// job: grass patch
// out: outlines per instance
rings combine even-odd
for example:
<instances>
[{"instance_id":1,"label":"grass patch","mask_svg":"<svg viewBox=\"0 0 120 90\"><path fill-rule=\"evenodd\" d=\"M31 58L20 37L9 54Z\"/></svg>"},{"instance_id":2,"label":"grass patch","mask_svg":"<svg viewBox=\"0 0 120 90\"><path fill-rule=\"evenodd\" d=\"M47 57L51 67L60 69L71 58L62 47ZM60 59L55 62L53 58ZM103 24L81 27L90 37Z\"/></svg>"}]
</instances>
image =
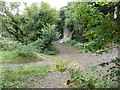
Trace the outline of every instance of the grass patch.
<instances>
[{"instance_id":1,"label":"grass patch","mask_svg":"<svg viewBox=\"0 0 120 90\"><path fill-rule=\"evenodd\" d=\"M43 61L44 60L39 57L40 56L35 55L31 56L27 55L29 56L22 54L21 55L17 52L19 51L14 51L16 50L12 51L1 51L0 54L0 63L5 64L11 64L9 63L14 64L26 63L39 61Z\"/></svg>"},{"instance_id":2,"label":"grass patch","mask_svg":"<svg viewBox=\"0 0 120 90\"><path fill-rule=\"evenodd\" d=\"M39 80L47 75L49 68L49 66L32 66L28 65L30 66L25 66L9 67L1 67L2 71L0 73L1 73L0 76L1 80L0 78L0 86L1 84L0 88L25 88L33 86L31 85L36 85L36 82L39 81Z\"/></svg>"}]
</instances>

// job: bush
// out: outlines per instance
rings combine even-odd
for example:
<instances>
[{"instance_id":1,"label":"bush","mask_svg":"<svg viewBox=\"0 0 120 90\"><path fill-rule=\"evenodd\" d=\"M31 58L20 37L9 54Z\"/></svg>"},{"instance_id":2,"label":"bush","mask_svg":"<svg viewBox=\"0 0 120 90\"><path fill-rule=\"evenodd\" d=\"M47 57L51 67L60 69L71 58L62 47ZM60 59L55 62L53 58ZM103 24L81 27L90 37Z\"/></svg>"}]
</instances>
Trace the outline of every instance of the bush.
<instances>
[{"instance_id":1,"label":"bush","mask_svg":"<svg viewBox=\"0 0 120 90\"><path fill-rule=\"evenodd\" d=\"M36 50L38 52L50 55L54 55L59 52L53 47L53 42L59 39L60 35L58 31L56 29L56 25L54 25L46 24L48 25L43 27L45 28L42 29L42 34L40 38L36 41L31 43L31 44Z\"/></svg>"},{"instance_id":2,"label":"bush","mask_svg":"<svg viewBox=\"0 0 120 90\"><path fill-rule=\"evenodd\" d=\"M53 25L47 24L47 26L43 26L45 27L40 31L42 31L41 42L44 46L43 49L50 48L48 47L52 45L54 41L58 40L60 36L60 34L56 28L56 25Z\"/></svg>"},{"instance_id":3,"label":"bush","mask_svg":"<svg viewBox=\"0 0 120 90\"><path fill-rule=\"evenodd\" d=\"M84 48L85 44L79 41L74 40L70 40L66 42L72 46L74 46L79 49L83 49L81 52L82 53L87 52L87 49L84 49Z\"/></svg>"},{"instance_id":4,"label":"bush","mask_svg":"<svg viewBox=\"0 0 120 90\"><path fill-rule=\"evenodd\" d=\"M17 42L17 41L1 40L0 43L1 41L0 46L0 50L4 51L8 51L17 50L17 54L18 52L20 56L25 56L23 57L29 56L33 56L35 51L51 55L55 55L58 51L52 46L54 41L58 40L60 36L60 34L56 29L56 25L52 25L48 24L46 26L45 25L43 29L42 27L41 34L41 35L39 39L38 40L27 45L22 44Z\"/></svg>"},{"instance_id":5,"label":"bush","mask_svg":"<svg viewBox=\"0 0 120 90\"><path fill-rule=\"evenodd\" d=\"M49 55L56 55L58 52L58 50L51 45L50 44L47 48L43 48L46 46L41 42L41 39L40 39L36 41L31 43L30 45L32 45L35 49L36 52L43 53Z\"/></svg>"},{"instance_id":6,"label":"bush","mask_svg":"<svg viewBox=\"0 0 120 90\"><path fill-rule=\"evenodd\" d=\"M0 63L5 64L11 64L9 63L15 64L28 63L33 62L42 61L44 60L39 57L40 56L34 55L30 56L25 54L19 55L21 54L17 51L19 50L14 50L12 51L1 51L0 54L0 60L1 62Z\"/></svg>"},{"instance_id":7,"label":"bush","mask_svg":"<svg viewBox=\"0 0 120 90\"><path fill-rule=\"evenodd\" d=\"M109 52L113 50L111 48L108 52L108 49L106 48L99 50L98 51L96 47L102 47L102 45L101 44L97 44L97 43L93 41L89 42L85 42L85 43L74 40L69 40L67 43L80 49L81 49L80 53L85 53L90 52L98 54L108 53ZM115 48L116 46L117 45L112 45L112 48Z\"/></svg>"},{"instance_id":8,"label":"bush","mask_svg":"<svg viewBox=\"0 0 120 90\"><path fill-rule=\"evenodd\" d=\"M3 40L1 40L0 43L0 50L3 51L10 51L14 50L18 47L19 43L15 41Z\"/></svg>"},{"instance_id":9,"label":"bush","mask_svg":"<svg viewBox=\"0 0 120 90\"><path fill-rule=\"evenodd\" d=\"M21 45L20 43L19 47L16 48L18 49L16 49L19 56L26 57L36 57L35 52L35 51L34 47L30 46L29 44L27 45Z\"/></svg>"},{"instance_id":10,"label":"bush","mask_svg":"<svg viewBox=\"0 0 120 90\"><path fill-rule=\"evenodd\" d=\"M97 70L97 67L96 66L90 67L88 71L86 72L87 71L83 71L82 72L81 67L80 65L76 63L72 63L70 67L70 63L68 66L68 62L65 62L58 60L57 59L55 64L54 64L56 68L54 71L62 72L69 71L71 75L69 81L68 79L66 84L71 88L91 88L89 89L96 88L112 88L117 86L111 85L108 81L108 77L102 73L105 73L101 70ZM55 61L54 59L53 62Z\"/></svg>"},{"instance_id":11,"label":"bush","mask_svg":"<svg viewBox=\"0 0 120 90\"><path fill-rule=\"evenodd\" d=\"M81 70L77 70L73 68L74 69L69 68L71 69L69 70L71 74L71 76L69 80L70 80L70 84L69 87L72 88L91 88L89 89L96 88L110 88L110 83L109 85L107 77L103 76L102 72L103 74L103 72L99 70L93 69L94 67L90 67L93 68L89 70L90 71L85 72Z\"/></svg>"},{"instance_id":12,"label":"bush","mask_svg":"<svg viewBox=\"0 0 120 90\"><path fill-rule=\"evenodd\" d=\"M98 65L97 66L105 67L109 67L107 70L108 74L105 76L107 77L111 80L113 80L111 81L115 83L115 84L120 84L120 78L119 80L120 76L120 70L119 72L120 66L119 68L120 64L120 58L115 58L117 59L114 59L109 62L105 62ZM120 88L120 86L118 85L118 88ZM111 65L112 65L112 66L111 67Z\"/></svg>"},{"instance_id":13,"label":"bush","mask_svg":"<svg viewBox=\"0 0 120 90\"><path fill-rule=\"evenodd\" d=\"M68 41L67 42L67 43L73 46L77 43L79 43L75 40L70 40Z\"/></svg>"},{"instance_id":14,"label":"bush","mask_svg":"<svg viewBox=\"0 0 120 90\"><path fill-rule=\"evenodd\" d=\"M53 46L51 50L45 49L43 53L49 55L56 55L58 52L59 51L55 48Z\"/></svg>"},{"instance_id":15,"label":"bush","mask_svg":"<svg viewBox=\"0 0 120 90\"><path fill-rule=\"evenodd\" d=\"M1 41L0 45L1 49L0 47L1 53L0 52L2 63L26 63L38 61L41 61L42 59L36 55L35 51L35 47L33 46L31 45L33 44L24 45L20 43L19 43L16 41L2 40Z\"/></svg>"},{"instance_id":16,"label":"bush","mask_svg":"<svg viewBox=\"0 0 120 90\"><path fill-rule=\"evenodd\" d=\"M19 43L16 41L2 40L0 44L0 50L3 51L10 51L17 50L17 53L21 56L33 56L34 54L35 49L33 48L31 44L25 45L21 45L23 44Z\"/></svg>"}]
</instances>

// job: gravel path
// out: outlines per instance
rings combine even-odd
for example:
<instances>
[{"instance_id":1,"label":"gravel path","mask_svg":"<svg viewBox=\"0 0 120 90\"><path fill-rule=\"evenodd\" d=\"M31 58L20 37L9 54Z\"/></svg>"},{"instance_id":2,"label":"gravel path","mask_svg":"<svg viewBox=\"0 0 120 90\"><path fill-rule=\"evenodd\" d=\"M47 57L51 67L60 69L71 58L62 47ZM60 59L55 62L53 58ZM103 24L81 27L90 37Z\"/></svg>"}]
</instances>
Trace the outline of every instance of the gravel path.
<instances>
[{"instance_id":1,"label":"gravel path","mask_svg":"<svg viewBox=\"0 0 120 90\"><path fill-rule=\"evenodd\" d=\"M83 66L83 70L87 69L87 67L99 64L100 63L109 61L113 59L118 56L118 52L119 51L115 50L111 53L101 55L97 55L97 57L95 54L87 53L79 53L79 51L75 48L67 44L63 43L54 43L55 47L59 50L59 54L53 56L41 54L42 53L38 54L41 58L42 58L46 60L46 61L37 62L24 64L10 64L0 65L1 66L5 66L9 67L21 65L39 65L37 66L42 65L51 65L54 63L50 61L53 59L62 60L66 61L73 62L73 61L78 63ZM46 77L40 80L36 86L31 86L34 88L67 88L66 82L69 77L69 72L60 73L58 72L50 72Z\"/></svg>"}]
</instances>

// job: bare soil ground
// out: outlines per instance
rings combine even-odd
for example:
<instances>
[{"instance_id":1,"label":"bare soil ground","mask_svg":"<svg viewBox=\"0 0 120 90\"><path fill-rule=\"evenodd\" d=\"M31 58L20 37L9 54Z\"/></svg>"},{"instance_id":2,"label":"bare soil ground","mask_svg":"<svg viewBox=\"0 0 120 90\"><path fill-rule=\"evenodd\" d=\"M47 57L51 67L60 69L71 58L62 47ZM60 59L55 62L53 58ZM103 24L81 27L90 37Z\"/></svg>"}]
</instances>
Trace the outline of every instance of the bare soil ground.
<instances>
[{"instance_id":1,"label":"bare soil ground","mask_svg":"<svg viewBox=\"0 0 120 90\"><path fill-rule=\"evenodd\" d=\"M112 53L102 54L104 55L99 55L95 56L97 55L90 53L79 53L78 49L77 49L74 47L64 43L55 43L54 46L59 50L59 54L53 56L49 55L45 55L40 53L38 55L42 58L46 60L44 61L31 63L23 64L6 64L2 65L2 63L0 66L5 66L9 67L21 65L51 65L54 63L50 61L53 59L62 60L70 62L74 62L73 61L78 63L83 66L83 70L85 70L88 68L86 67L93 66L99 64L103 62L106 62L111 60L117 57L118 55L118 50L114 50ZM70 77L69 72L59 73L61 72L51 72L44 78L39 80L39 82L35 85L37 86L30 86L33 88L67 88L66 82L69 78Z\"/></svg>"}]
</instances>

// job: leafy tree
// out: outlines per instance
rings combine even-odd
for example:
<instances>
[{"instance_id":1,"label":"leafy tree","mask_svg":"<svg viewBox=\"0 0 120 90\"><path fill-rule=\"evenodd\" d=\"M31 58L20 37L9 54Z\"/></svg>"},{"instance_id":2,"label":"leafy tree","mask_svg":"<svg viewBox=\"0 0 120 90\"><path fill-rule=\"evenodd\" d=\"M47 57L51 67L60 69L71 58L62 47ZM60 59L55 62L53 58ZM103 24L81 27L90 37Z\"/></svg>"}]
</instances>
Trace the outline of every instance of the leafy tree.
<instances>
[{"instance_id":1,"label":"leafy tree","mask_svg":"<svg viewBox=\"0 0 120 90\"><path fill-rule=\"evenodd\" d=\"M78 12L77 9L78 8L80 7L78 6L83 6L82 3L78 2L72 2L70 3L66 6L61 8L60 11L60 16L62 20L61 24L62 23L63 23L62 26L64 26L64 25L68 27L71 32L72 35L73 33L72 38L74 39L82 41L86 41L84 37L82 35L84 34L84 30L81 28L80 27L81 23L82 25L80 14L82 13L79 13ZM75 13L77 13L78 13L78 14L78 15L75 15Z\"/></svg>"},{"instance_id":2,"label":"leafy tree","mask_svg":"<svg viewBox=\"0 0 120 90\"><path fill-rule=\"evenodd\" d=\"M39 37L40 39L41 33L41 31L44 26L45 24L46 26L46 23L52 24L56 24L59 19L58 15L60 14L55 10L56 9L51 8L49 4L43 2L42 1L40 5L39 5L35 3L34 3L30 6L26 7L23 14L19 14L20 10L19 9L20 3L16 2L12 2L8 3L4 2L0 2L2 3L2 9L1 13L3 17L3 22L2 20L3 26L7 32L8 32L14 36L16 40L25 44L27 44L33 41L36 41Z\"/></svg>"},{"instance_id":3,"label":"leafy tree","mask_svg":"<svg viewBox=\"0 0 120 90\"><path fill-rule=\"evenodd\" d=\"M73 8L73 11L69 12L71 15L71 17L74 17L75 21L79 19L77 18L80 18L81 24L78 25L79 29L81 30L81 29L85 31L84 35L88 40L88 42L81 44L82 43L75 44L77 45L82 48L83 48L83 50L82 52L90 51L94 53L100 54L104 52L109 52L113 48L118 46L119 48L120 40L119 42L120 36L120 22L119 24L120 18L119 19L120 9L120 2L102 2L96 3L98 2L90 3L78 3L75 2L71 3L71 4ZM114 83L119 83L119 79L118 81L119 75L118 69L119 63L119 55L118 58L114 60L110 61L115 63L116 64L108 69L109 75L108 73L107 77L114 81ZM107 62L104 64L108 65L111 63ZM115 19L114 15L115 13L117 17ZM115 11L115 7L117 7L117 8ZM77 8L74 7L77 6ZM79 79L78 82L80 81ZM75 83L77 82L76 80ZM116 13L114 12L116 11ZM112 72L109 72L110 71Z\"/></svg>"},{"instance_id":4,"label":"leafy tree","mask_svg":"<svg viewBox=\"0 0 120 90\"><path fill-rule=\"evenodd\" d=\"M56 26L57 25L52 25L48 24L42 28L41 33L40 39L36 40L38 41L33 42L34 46L35 44L37 48L40 49L45 50L46 49L50 49L53 44L53 42L59 39L60 35L60 34L57 29Z\"/></svg>"},{"instance_id":5,"label":"leafy tree","mask_svg":"<svg viewBox=\"0 0 120 90\"><path fill-rule=\"evenodd\" d=\"M120 3L118 2L113 3L114 2L110 3L102 3L102 5L104 5L99 8L96 8L96 12L97 10L99 15L95 16L97 15L93 15L92 19L89 20L87 26L86 31L88 32L85 34L86 38L88 38L91 43L87 43L89 44L85 47L89 50L94 52L98 51L98 53L106 52L110 50L110 48L114 47L115 44L119 44L120 43L119 41L120 35L119 37L120 31L120 27L118 22L119 16L119 5ZM101 11L101 7L108 7L108 8L112 9L112 11L108 9L109 10L105 10L109 12L109 13L106 14L102 11ZM116 5L118 8L117 13L116 13L118 17L116 18L114 18L114 10ZM92 22L92 26L91 24ZM101 6L101 3L100 4ZM94 8L94 5L93 6Z\"/></svg>"},{"instance_id":6,"label":"leafy tree","mask_svg":"<svg viewBox=\"0 0 120 90\"><path fill-rule=\"evenodd\" d=\"M109 50L113 44L119 44L119 40L120 36L119 37L120 31L120 29L118 21L119 18L119 2L112 3L97 3L103 6L98 7L94 6L97 5L94 3L90 4L92 3L75 2L71 2L67 7L67 11L64 7L65 10L64 10L66 14L65 17L65 24L70 25L70 24L74 25L70 27L74 28L73 27L78 29L75 30L82 31L84 35L89 42L85 43L83 46L87 51L91 51L93 52L100 53L109 51ZM105 14L102 10L101 12L101 7L105 7L107 6L108 8L112 8L114 9L115 6L118 6L118 8L117 13L116 13L118 17L116 19L110 17L113 17L113 12L116 10L114 10L110 13ZM74 30L76 29L71 29ZM114 7L113 6L114 4ZM109 10L108 11L109 13Z\"/></svg>"},{"instance_id":7,"label":"leafy tree","mask_svg":"<svg viewBox=\"0 0 120 90\"><path fill-rule=\"evenodd\" d=\"M21 27L21 23L24 23L20 20L22 20L22 17L19 13L19 9L20 3L16 2L12 2L8 3L4 2L0 2L2 3L2 9L1 13L3 17L2 22L3 30L8 32L14 36L16 40L21 42L24 43L26 38L26 34L24 30L23 31L23 27Z\"/></svg>"},{"instance_id":8,"label":"leafy tree","mask_svg":"<svg viewBox=\"0 0 120 90\"><path fill-rule=\"evenodd\" d=\"M39 5L36 3L34 3L30 6L26 7L24 12L23 15L23 16L27 18L27 22L29 23L25 24L25 28L30 32L31 32L33 36L32 35L32 40L34 40L34 41L38 39L36 38L39 38L41 34L41 30L45 25L49 24L53 25L51 24L57 24L57 23L59 20L59 14L53 7L52 9L48 3L41 2L41 4Z\"/></svg>"}]
</instances>

